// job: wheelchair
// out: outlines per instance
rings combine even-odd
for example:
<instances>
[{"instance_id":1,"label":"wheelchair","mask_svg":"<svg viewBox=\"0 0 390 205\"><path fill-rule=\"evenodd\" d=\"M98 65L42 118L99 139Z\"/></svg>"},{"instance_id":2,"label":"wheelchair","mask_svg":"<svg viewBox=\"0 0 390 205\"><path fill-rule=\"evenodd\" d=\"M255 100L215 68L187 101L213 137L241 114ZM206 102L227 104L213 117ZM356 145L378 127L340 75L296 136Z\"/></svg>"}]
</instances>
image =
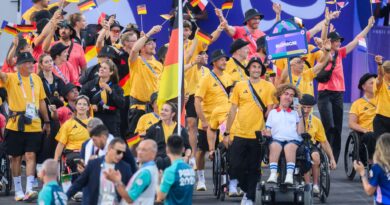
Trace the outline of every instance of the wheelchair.
<instances>
[{"instance_id":1,"label":"wheelchair","mask_svg":"<svg viewBox=\"0 0 390 205\"><path fill-rule=\"evenodd\" d=\"M226 196L228 192L228 185L229 181L228 168L228 151L222 143L220 143L215 150L212 165L212 173L213 185L214 185L213 189L213 193L216 198L222 200L220 201L224 201Z\"/></svg>"},{"instance_id":2,"label":"wheelchair","mask_svg":"<svg viewBox=\"0 0 390 205\"><path fill-rule=\"evenodd\" d=\"M344 158L344 167L347 178L352 181L354 178L356 174L356 172L353 166L353 161L355 160L360 161L364 164L366 171L370 170L370 164L368 163L369 157L369 153L366 144L362 142L361 137L356 131L351 131L347 139L345 147Z\"/></svg>"},{"instance_id":3,"label":"wheelchair","mask_svg":"<svg viewBox=\"0 0 390 205\"><path fill-rule=\"evenodd\" d=\"M307 162L307 155L297 155L296 160L296 167L294 173L294 184L290 185L284 184L284 181L287 173L286 168L287 165L285 155L283 149L279 157L278 168L278 179L276 184L272 183L267 183L261 180L257 183L255 204L258 205L268 204L285 203L289 203L293 202L296 204L310 205L313 204L313 192L311 184L305 184L304 179L304 173L303 168ZM309 148L309 139L304 140L305 147ZM264 157L269 154L264 153Z\"/></svg>"},{"instance_id":4,"label":"wheelchair","mask_svg":"<svg viewBox=\"0 0 390 205\"><path fill-rule=\"evenodd\" d=\"M320 198L321 203L326 203L327 199L328 195L329 197L330 187L330 169L329 160L324 150L323 149L319 149L320 151L320 168L319 183L320 193L316 196Z\"/></svg>"},{"instance_id":5,"label":"wheelchair","mask_svg":"<svg viewBox=\"0 0 390 205\"><path fill-rule=\"evenodd\" d=\"M72 183L77 177L80 174L76 171L78 170L72 170L71 166L70 165L70 160L76 161L81 158L76 158L68 159L67 156L70 153L66 151L65 150L61 156L61 158L59 164L59 169L58 180L64 191L65 192L69 189ZM76 154L79 152L73 152Z\"/></svg>"},{"instance_id":6,"label":"wheelchair","mask_svg":"<svg viewBox=\"0 0 390 205\"><path fill-rule=\"evenodd\" d=\"M5 193L6 196L9 196L12 189L12 185L13 181L12 176L10 165L10 160L5 151L5 144L2 138L0 137L0 182L0 191Z\"/></svg>"}]
</instances>

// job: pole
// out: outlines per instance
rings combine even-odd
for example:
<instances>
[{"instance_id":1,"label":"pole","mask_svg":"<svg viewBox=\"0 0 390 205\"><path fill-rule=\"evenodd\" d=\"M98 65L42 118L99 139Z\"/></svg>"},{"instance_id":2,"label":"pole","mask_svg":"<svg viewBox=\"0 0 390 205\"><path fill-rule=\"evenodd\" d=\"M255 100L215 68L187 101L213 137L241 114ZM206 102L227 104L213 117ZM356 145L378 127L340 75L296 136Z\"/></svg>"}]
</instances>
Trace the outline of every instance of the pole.
<instances>
[{"instance_id":1,"label":"pole","mask_svg":"<svg viewBox=\"0 0 390 205\"><path fill-rule=\"evenodd\" d=\"M184 58L183 60L184 55L183 50L183 11L182 1L178 0L178 33L179 37L178 41L178 112L177 117L178 127L177 131L179 132L176 134L180 135L181 133L181 124L182 104L182 83L183 67L184 69L183 62Z\"/></svg>"},{"instance_id":2,"label":"pole","mask_svg":"<svg viewBox=\"0 0 390 205\"><path fill-rule=\"evenodd\" d=\"M230 9L228 9L225 19L227 19L230 11Z\"/></svg>"},{"instance_id":3,"label":"pole","mask_svg":"<svg viewBox=\"0 0 390 205\"><path fill-rule=\"evenodd\" d=\"M144 31L143 28L143 17L142 16L144 15L140 15L141 19L141 31L143 32Z\"/></svg>"},{"instance_id":4,"label":"pole","mask_svg":"<svg viewBox=\"0 0 390 205\"><path fill-rule=\"evenodd\" d=\"M372 17L373 15L373 2L372 4L371 0L370 0L369 4L370 2L371 15Z\"/></svg>"},{"instance_id":5,"label":"pole","mask_svg":"<svg viewBox=\"0 0 390 205\"><path fill-rule=\"evenodd\" d=\"M288 69L289 83L292 84L293 83L292 74L291 68L290 61L292 58L287 58Z\"/></svg>"},{"instance_id":6,"label":"pole","mask_svg":"<svg viewBox=\"0 0 390 205\"><path fill-rule=\"evenodd\" d=\"M213 1L211 0L209 0L209 1L216 10L217 8Z\"/></svg>"}]
</instances>

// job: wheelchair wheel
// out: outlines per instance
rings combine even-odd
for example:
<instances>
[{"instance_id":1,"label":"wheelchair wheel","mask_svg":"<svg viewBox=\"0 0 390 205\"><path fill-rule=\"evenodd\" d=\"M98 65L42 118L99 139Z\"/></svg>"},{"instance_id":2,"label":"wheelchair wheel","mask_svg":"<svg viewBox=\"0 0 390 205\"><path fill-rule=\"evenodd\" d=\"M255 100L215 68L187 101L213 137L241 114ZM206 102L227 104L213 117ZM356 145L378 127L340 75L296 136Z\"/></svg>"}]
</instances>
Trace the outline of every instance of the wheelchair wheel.
<instances>
[{"instance_id":1,"label":"wheelchair wheel","mask_svg":"<svg viewBox=\"0 0 390 205\"><path fill-rule=\"evenodd\" d=\"M222 187L222 161L220 149L216 149L215 153L216 153L215 157L218 158L218 162L216 171L217 175L217 185L216 183L217 189L217 196L216 194L217 199L220 199L221 197L221 193L223 192Z\"/></svg>"},{"instance_id":2,"label":"wheelchair wheel","mask_svg":"<svg viewBox=\"0 0 390 205\"><path fill-rule=\"evenodd\" d=\"M304 205L312 205L313 203L313 194L312 185L310 184L306 185L305 184L304 195Z\"/></svg>"},{"instance_id":3,"label":"wheelchair wheel","mask_svg":"<svg viewBox=\"0 0 390 205\"><path fill-rule=\"evenodd\" d=\"M213 192L214 196L217 196L217 200L219 198L218 193L219 195L220 187L220 179L221 179L219 175L220 175L219 170L220 172L220 164L221 166L220 159L220 153L218 149L216 149L214 153L213 166L213 186L214 184Z\"/></svg>"},{"instance_id":4,"label":"wheelchair wheel","mask_svg":"<svg viewBox=\"0 0 390 205\"><path fill-rule=\"evenodd\" d=\"M1 179L1 181L3 185L4 191L6 196L9 196L12 189L13 182L11 170L10 166L10 162L9 158L5 155L3 159L1 159L2 170L1 170L3 175Z\"/></svg>"},{"instance_id":5,"label":"wheelchair wheel","mask_svg":"<svg viewBox=\"0 0 390 205\"><path fill-rule=\"evenodd\" d=\"M320 185L320 200L322 203L326 203L327 197L329 196L330 186L330 177L329 162L328 158L322 149L321 148L320 155L321 162L320 167L320 181L319 179Z\"/></svg>"},{"instance_id":6,"label":"wheelchair wheel","mask_svg":"<svg viewBox=\"0 0 390 205\"><path fill-rule=\"evenodd\" d=\"M221 173L222 176L221 181L221 193L220 200L223 201L225 200L226 194L228 191L229 176L228 175L228 165L227 150L222 154L221 155L221 162L222 166Z\"/></svg>"},{"instance_id":7,"label":"wheelchair wheel","mask_svg":"<svg viewBox=\"0 0 390 205\"><path fill-rule=\"evenodd\" d=\"M344 159L344 164L345 172L349 180L353 180L356 174L356 172L353 167L353 161L355 160L359 160L359 142L357 134L355 132L351 132L349 136L348 137L345 148Z\"/></svg>"},{"instance_id":8,"label":"wheelchair wheel","mask_svg":"<svg viewBox=\"0 0 390 205\"><path fill-rule=\"evenodd\" d=\"M262 189L261 184L262 183L258 182L256 188L255 201L255 205L262 205L264 204L262 200Z\"/></svg>"}]
</instances>

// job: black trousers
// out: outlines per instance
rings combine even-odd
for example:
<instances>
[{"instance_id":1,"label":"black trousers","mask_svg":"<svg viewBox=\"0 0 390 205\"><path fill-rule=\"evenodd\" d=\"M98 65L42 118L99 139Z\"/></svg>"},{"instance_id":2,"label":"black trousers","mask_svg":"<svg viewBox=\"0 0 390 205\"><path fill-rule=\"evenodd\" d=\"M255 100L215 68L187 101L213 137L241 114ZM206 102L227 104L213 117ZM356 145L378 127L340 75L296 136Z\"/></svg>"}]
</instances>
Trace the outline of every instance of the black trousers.
<instances>
[{"instance_id":1,"label":"black trousers","mask_svg":"<svg viewBox=\"0 0 390 205\"><path fill-rule=\"evenodd\" d=\"M239 183L239 187L246 193L247 198L253 201L255 200L256 185L259 180L260 174L260 163L261 147L257 139L247 139L235 136L234 140L229 150L230 156L231 170L231 178L237 179Z\"/></svg>"},{"instance_id":2,"label":"black trousers","mask_svg":"<svg viewBox=\"0 0 390 205\"><path fill-rule=\"evenodd\" d=\"M134 109L130 109L128 113L129 125L128 129L129 133L129 137L133 137L135 133L135 130L137 126L138 122L142 115L144 115L146 112L143 110Z\"/></svg>"},{"instance_id":3,"label":"black trousers","mask_svg":"<svg viewBox=\"0 0 390 205\"><path fill-rule=\"evenodd\" d=\"M373 121L374 134L377 139L384 133L390 133L390 118L382 115L376 114L376 115ZM389 104L388 106L390 106Z\"/></svg>"},{"instance_id":4,"label":"black trousers","mask_svg":"<svg viewBox=\"0 0 390 205\"><path fill-rule=\"evenodd\" d=\"M365 133L359 133L359 134L361 138L361 142L365 144L367 148L368 152L369 159L373 159L373 155L375 151L376 142L377 138L374 134L373 132L369 132Z\"/></svg>"},{"instance_id":5,"label":"black trousers","mask_svg":"<svg viewBox=\"0 0 390 205\"><path fill-rule=\"evenodd\" d=\"M336 91L330 91L326 90L324 91L320 91L318 95L318 107L323 125L326 133L327 138L332 148L335 159L337 164L339 158L341 147L341 138L343 119L343 98L344 92Z\"/></svg>"},{"instance_id":6,"label":"black trousers","mask_svg":"<svg viewBox=\"0 0 390 205\"><path fill-rule=\"evenodd\" d=\"M129 127L129 123L128 116L130 100L129 101L129 96L125 96L125 107L122 109L120 109L120 133L122 137L122 138L127 139L127 138L129 135L128 129Z\"/></svg>"}]
</instances>

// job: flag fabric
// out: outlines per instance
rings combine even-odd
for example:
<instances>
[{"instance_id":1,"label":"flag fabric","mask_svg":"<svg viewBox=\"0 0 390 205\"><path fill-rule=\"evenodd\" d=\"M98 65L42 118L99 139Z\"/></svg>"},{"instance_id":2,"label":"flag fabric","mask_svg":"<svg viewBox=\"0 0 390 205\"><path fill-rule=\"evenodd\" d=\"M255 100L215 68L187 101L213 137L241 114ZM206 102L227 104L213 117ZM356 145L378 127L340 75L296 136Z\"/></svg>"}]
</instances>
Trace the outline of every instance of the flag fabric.
<instances>
[{"instance_id":1,"label":"flag fabric","mask_svg":"<svg viewBox=\"0 0 390 205\"><path fill-rule=\"evenodd\" d=\"M18 30L16 29L16 25L12 23L6 22L8 21L3 21L1 28L3 31L14 36L16 36L18 34Z\"/></svg>"},{"instance_id":2,"label":"flag fabric","mask_svg":"<svg viewBox=\"0 0 390 205\"><path fill-rule=\"evenodd\" d=\"M365 38L362 38L362 37L358 39L358 50L363 52L367 52L368 48L367 50L367 44Z\"/></svg>"},{"instance_id":3,"label":"flag fabric","mask_svg":"<svg viewBox=\"0 0 390 205\"><path fill-rule=\"evenodd\" d=\"M208 0L200 0L199 4L198 2L198 7L203 11L204 11L208 3L209 3Z\"/></svg>"},{"instance_id":4,"label":"flag fabric","mask_svg":"<svg viewBox=\"0 0 390 205\"><path fill-rule=\"evenodd\" d=\"M84 11L89 10L95 8L96 8L97 5L95 4L94 0L87 0L83 2L82 2L77 5L80 11Z\"/></svg>"},{"instance_id":5,"label":"flag fabric","mask_svg":"<svg viewBox=\"0 0 390 205\"><path fill-rule=\"evenodd\" d=\"M66 2L73 3L79 3L81 1L79 0L66 0Z\"/></svg>"},{"instance_id":6,"label":"flag fabric","mask_svg":"<svg viewBox=\"0 0 390 205\"><path fill-rule=\"evenodd\" d=\"M200 0L192 0L190 3L192 7L193 7L197 6L200 2Z\"/></svg>"},{"instance_id":7,"label":"flag fabric","mask_svg":"<svg viewBox=\"0 0 390 205\"><path fill-rule=\"evenodd\" d=\"M222 5L221 9L224 10L232 9L233 7L233 0L226 0Z\"/></svg>"},{"instance_id":8,"label":"flag fabric","mask_svg":"<svg viewBox=\"0 0 390 205\"><path fill-rule=\"evenodd\" d=\"M167 20L171 19L173 16L169 14L163 14L159 15L164 19Z\"/></svg>"},{"instance_id":9,"label":"flag fabric","mask_svg":"<svg viewBox=\"0 0 390 205\"><path fill-rule=\"evenodd\" d=\"M16 25L16 29L20 32L25 33L32 32L36 31L36 24L33 24L29 25Z\"/></svg>"},{"instance_id":10,"label":"flag fabric","mask_svg":"<svg viewBox=\"0 0 390 205\"><path fill-rule=\"evenodd\" d=\"M96 57L97 57L97 53L98 54L95 46L93 45L89 46L87 46L85 52L85 57L87 62L89 62Z\"/></svg>"},{"instance_id":11,"label":"flag fabric","mask_svg":"<svg viewBox=\"0 0 390 205\"><path fill-rule=\"evenodd\" d=\"M138 5L137 7L137 11L138 15L146 15L147 13L147 11L146 4L141 4L143 5Z\"/></svg>"},{"instance_id":12,"label":"flag fabric","mask_svg":"<svg viewBox=\"0 0 390 205\"><path fill-rule=\"evenodd\" d=\"M138 143L141 139L140 135L137 133L135 136L131 137L130 138L126 140L128 146L130 147Z\"/></svg>"},{"instance_id":13,"label":"flag fabric","mask_svg":"<svg viewBox=\"0 0 390 205\"><path fill-rule=\"evenodd\" d=\"M102 21L104 21L107 15L106 13L102 12L99 17L98 20L98 24L100 25Z\"/></svg>"},{"instance_id":14,"label":"flag fabric","mask_svg":"<svg viewBox=\"0 0 390 205\"><path fill-rule=\"evenodd\" d=\"M121 0L113 0L113 2L117 3Z\"/></svg>"},{"instance_id":15,"label":"flag fabric","mask_svg":"<svg viewBox=\"0 0 390 205\"><path fill-rule=\"evenodd\" d=\"M208 45L211 43L212 37L211 35L207 33L200 30L196 33L196 37L202 42Z\"/></svg>"},{"instance_id":16,"label":"flag fabric","mask_svg":"<svg viewBox=\"0 0 390 205\"><path fill-rule=\"evenodd\" d=\"M333 1L326 1L326 4L336 4L338 2L335 0Z\"/></svg>"},{"instance_id":17,"label":"flag fabric","mask_svg":"<svg viewBox=\"0 0 390 205\"><path fill-rule=\"evenodd\" d=\"M33 34L31 33L23 33L23 37L27 42L29 45L32 45L34 38Z\"/></svg>"},{"instance_id":18,"label":"flag fabric","mask_svg":"<svg viewBox=\"0 0 390 205\"><path fill-rule=\"evenodd\" d=\"M376 3L381 3L381 0L371 0L371 3L375 4Z\"/></svg>"},{"instance_id":19,"label":"flag fabric","mask_svg":"<svg viewBox=\"0 0 390 205\"><path fill-rule=\"evenodd\" d=\"M337 5L342 8L345 6L345 2L337 2Z\"/></svg>"}]
</instances>

